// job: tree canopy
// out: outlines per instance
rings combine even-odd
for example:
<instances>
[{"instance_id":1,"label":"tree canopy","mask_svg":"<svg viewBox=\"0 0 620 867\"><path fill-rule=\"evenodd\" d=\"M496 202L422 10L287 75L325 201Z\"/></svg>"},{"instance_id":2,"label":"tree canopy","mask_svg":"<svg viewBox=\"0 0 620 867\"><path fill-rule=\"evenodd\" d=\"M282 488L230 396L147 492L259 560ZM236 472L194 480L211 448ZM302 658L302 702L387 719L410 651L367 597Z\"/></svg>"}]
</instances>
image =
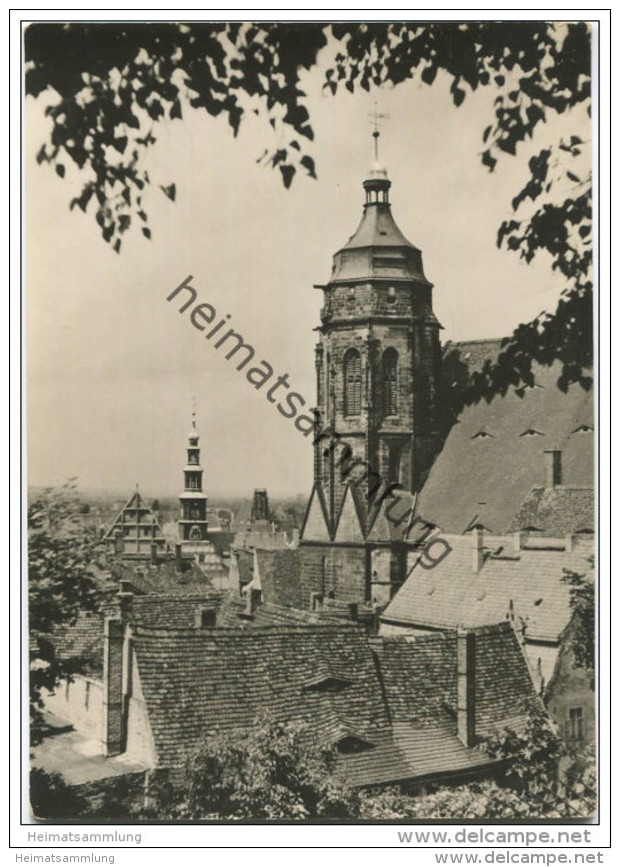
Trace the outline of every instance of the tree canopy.
<instances>
[{"instance_id":1,"label":"tree canopy","mask_svg":"<svg viewBox=\"0 0 620 867\"><path fill-rule=\"evenodd\" d=\"M274 130L274 148L260 158L277 170L287 188L299 171L316 177L312 148L314 133L301 82L305 72L317 66L320 50L335 42L339 49L325 71L324 92L335 94L339 88L368 90L417 78L431 87L447 82L456 108L467 104L467 95L484 86L496 92L490 122L481 131L481 162L492 172L502 157L517 154L519 145L552 115L581 107L589 112L591 96L590 30L586 22L507 22L419 23L125 23L31 24L25 32L25 93L35 97L45 93L52 132L37 154L38 162L48 162L62 178L69 162L85 170L84 186L70 204L94 215L104 239L119 253L123 235L137 224L146 238L152 237L142 193L151 180L141 158L156 141L157 124L164 118L181 121L184 110L193 109L226 117L235 136L248 111L264 117ZM593 349L592 282L592 181L590 168L579 169L579 159L589 143L576 134L542 150L529 161L529 180L511 199L512 214L499 227L496 241L528 262L541 251L547 251L567 283L556 309L518 327L507 340L497 362L487 364L470 385L469 398L486 397L520 383L533 384L532 360L544 364L561 361L560 388L577 381L589 388ZM175 201L175 183L159 184L164 194Z\"/></svg>"},{"instance_id":2,"label":"tree canopy","mask_svg":"<svg viewBox=\"0 0 620 867\"><path fill-rule=\"evenodd\" d=\"M43 732L41 689L54 689L60 678L76 673L80 668L80 660L58 660L47 637L57 629L75 622L80 612L97 610L102 598L102 590L93 569L97 554L97 541L92 530L86 529L83 524L80 501L75 497L71 483L59 490L49 490L34 498L29 505L27 517L28 541L28 615L31 646L30 697L31 743L35 744L41 739Z\"/></svg>"},{"instance_id":3,"label":"tree canopy","mask_svg":"<svg viewBox=\"0 0 620 867\"><path fill-rule=\"evenodd\" d=\"M565 568L562 581L570 587L571 631L571 648L576 666L594 672L596 661L596 648L595 644L596 628L596 593L594 579L591 575L577 573Z\"/></svg>"}]
</instances>

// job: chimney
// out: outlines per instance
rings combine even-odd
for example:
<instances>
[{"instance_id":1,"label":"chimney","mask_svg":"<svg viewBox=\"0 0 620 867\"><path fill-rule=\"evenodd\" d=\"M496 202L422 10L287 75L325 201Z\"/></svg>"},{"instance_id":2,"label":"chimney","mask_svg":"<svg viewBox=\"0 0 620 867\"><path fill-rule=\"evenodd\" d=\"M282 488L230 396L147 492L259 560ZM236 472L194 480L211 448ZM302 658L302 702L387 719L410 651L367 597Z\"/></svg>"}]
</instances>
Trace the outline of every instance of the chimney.
<instances>
[{"instance_id":1,"label":"chimney","mask_svg":"<svg viewBox=\"0 0 620 867\"><path fill-rule=\"evenodd\" d=\"M458 628L457 633L457 736L466 747L474 747L476 738L475 729L476 673L475 675L476 637L474 632Z\"/></svg>"},{"instance_id":2,"label":"chimney","mask_svg":"<svg viewBox=\"0 0 620 867\"><path fill-rule=\"evenodd\" d=\"M127 579L119 579L119 588L118 595L123 596L132 593L132 584L131 580Z\"/></svg>"},{"instance_id":3,"label":"chimney","mask_svg":"<svg viewBox=\"0 0 620 867\"><path fill-rule=\"evenodd\" d=\"M102 737L104 753L108 757L118 755L124 751L124 727L123 670L124 640L125 626L121 619L106 618L104 629L103 690L103 728Z\"/></svg>"},{"instance_id":4,"label":"chimney","mask_svg":"<svg viewBox=\"0 0 620 867\"><path fill-rule=\"evenodd\" d=\"M261 605L262 601L262 592L260 588L251 587L248 594L248 599L249 613L253 614L257 608Z\"/></svg>"},{"instance_id":5,"label":"chimney","mask_svg":"<svg viewBox=\"0 0 620 867\"><path fill-rule=\"evenodd\" d=\"M483 530L480 528L474 528L472 535L472 572L479 573L484 563L484 541Z\"/></svg>"},{"instance_id":6,"label":"chimney","mask_svg":"<svg viewBox=\"0 0 620 867\"><path fill-rule=\"evenodd\" d=\"M523 550L527 535L523 530L516 532L512 534L513 544L515 554L519 554L521 550Z\"/></svg>"},{"instance_id":7,"label":"chimney","mask_svg":"<svg viewBox=\"0 0 620 867\"><path fill-rule=\"evenodd\" d=\"M562 468L561 463L562 453L560 449L544 449L545 471L545 486L548 488L554 488L562 484Z\"/></svg>"},{"instance_id":8,"label":"chimney","mask_svg":"<svg viewBox=\"0 0 620 867\"><path fill-rule=\"evenodd\" d=\"M565 538L565 548L566 552L571 553L574 549L576 540L573 534L568 533Z\"/></svg>"},{"instance_id":9,"label":"chimney","mask_svg":"<svg viewBox=\"0 0 620 867\"><path fill-rule=\"evenodd\" d=\"M182 573L182 545L178 542L175 546L175 568L178 573Z\"/></svg>"},{"instance_id":10,"label":"chimney","mask_svg":"<svg viewBox=\"0 0 620 867\"><path fill-rule=\"evenodd\" d=\"M152 541L150 548L150 566L157 566L158 560L158 547L156 543Z\"/></svg>"}]
</instances>

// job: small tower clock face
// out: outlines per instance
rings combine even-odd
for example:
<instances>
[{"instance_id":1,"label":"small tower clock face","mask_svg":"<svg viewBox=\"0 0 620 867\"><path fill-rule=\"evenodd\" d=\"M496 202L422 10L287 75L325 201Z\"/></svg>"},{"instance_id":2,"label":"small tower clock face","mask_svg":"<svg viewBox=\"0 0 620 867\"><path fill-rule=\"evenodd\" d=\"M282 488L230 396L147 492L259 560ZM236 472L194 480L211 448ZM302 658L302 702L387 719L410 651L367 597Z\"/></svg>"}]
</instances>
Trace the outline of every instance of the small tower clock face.
<instances>
[{"instance_id":1,"label":"small tower clock face","mask_svg":"<svg viewBox=\"0 0 620 867\"><path fill-rule=\"evenodd\" d=\"M190 531L189 537L191 541L200 541L202 538L200 527L193 525Z\"/></svg>"}]
</instances>

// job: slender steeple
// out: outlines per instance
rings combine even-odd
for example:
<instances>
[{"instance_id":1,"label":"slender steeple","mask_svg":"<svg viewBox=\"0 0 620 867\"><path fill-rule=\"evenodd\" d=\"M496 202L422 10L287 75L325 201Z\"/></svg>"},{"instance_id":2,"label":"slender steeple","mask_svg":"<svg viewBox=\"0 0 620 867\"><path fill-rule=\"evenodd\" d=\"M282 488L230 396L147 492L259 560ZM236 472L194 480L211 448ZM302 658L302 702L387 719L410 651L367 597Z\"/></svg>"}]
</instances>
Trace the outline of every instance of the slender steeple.
<instances>
[{"instance_id":1,"label":"slender steeple","mask_svg":"<svg viewBox=\"0 0 620 867\"><path fill-rule=\"evenodd\" d=\"M203 469L200 463L200 454L199 437L196 427L196 413L194 408L192 414L192 425L188 436L187 461L183 471L184 481L184 488L180 495L181 515L179 522L179 537L182 542L188 541L199 542L207 539L208 524L206 515L207 505L207 497L203 491Z\"/></svg>"}]
</instances>

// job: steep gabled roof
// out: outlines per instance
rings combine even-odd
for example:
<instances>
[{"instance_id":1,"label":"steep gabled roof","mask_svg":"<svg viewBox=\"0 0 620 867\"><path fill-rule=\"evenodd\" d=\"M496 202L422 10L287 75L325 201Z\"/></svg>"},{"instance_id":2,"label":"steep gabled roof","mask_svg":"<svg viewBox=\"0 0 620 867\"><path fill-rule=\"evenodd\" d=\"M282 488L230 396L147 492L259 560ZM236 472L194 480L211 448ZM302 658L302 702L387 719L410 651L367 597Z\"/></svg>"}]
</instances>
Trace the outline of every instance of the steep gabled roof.
<instances>
[{"instance_id":1,"label":"steep gabled roof","mask_svg":"<svg viewBox=\"0 0 620 867\"><path fill-rule=\"evenodd\" d=\"M527 639L555 642L570 619L569 588L562 580L565 568L581 573L592 571L589 559L593 552L592 542L587 539L577 542L572 551L567 551L559 544L549 549L549 540L533 539L517 553L514 548L514 540L487 538L485 545L487 555L479 573L473 571L472 537L444 535L443 539L450 545L450 553L430 570L415 564L404 583L382 614L382 622L437 629L480 626L499 622L507 617L512 607L515 617L525 623Z\"/></svg>"},{"instance_id":2,"label":"steep gabled roof","mask_svg":"<svg viewBox=\"0 0 620 867\"><path fill-rule=\"evenodd\" d=\"M261 583L262 597L264 602L293 608L302 609L306 608L301 582L301 562L299 549L286 549L282 550L256 550L256 560Z\"/></svg>"},{"instance_id":3,"label":"steep gabled roof","mask_svg":"<svg viewBox=\"0 0 620 867\"><path fill-rule=\"evenodd\" d=\"M139 675L160 766L177 768L206 732L238 732L240 737L250 729L258 713L267 712L274 720L309 723L321 743L342 745L341 762L351 784L364 785L446 774L486 765L490 760L477 748L466 748L457 737L456 704L456 635L439 633L418 639L380 638L369 641L358 627L342 624L335 626L280 626L250 630L226 629L162 630L137 627L133 633ZM526 721L521 699L534 699L534 689L521 648L510 623L475 630L477 733L483 738L507 725L519 730ZM360 752L347 752L352 741Z\"/></svg>"},{"instance_id":4,"label":"steep gabled roof","mask_svg":"<svg viewBox=\"0 0 620 867\"><path fill-rule=\"evenodd\" d=\"M301 538L305 540L329 542L331 538L324 492L321 485L317 483L313 488L309 499L300 534Z\"/></svg>"},{"instance_id":5,"label":"steep gabled roof","mask_svg":"<svg viewBox=\"0 0 620 867\"><path fill-rule=\"evenodd\" d=\"M248 630L231 629L157 630L142 628L135 629L134 642L140 677L160 764L164 766L178 766L189 751L196 747L203 733L214 730L248 732L258 712L266 710L277 720L311 722L324 742L331 742L351 728L373 741L377 731L387 727L388 721L371 654L361 629L340 625L271 627ZM329 667L336 659L346 670L352 684L344 693L301 688L316 674L317 665Z\"/></svg>"},{"instance_id":6,"label":"steep gabled roof","mask_svg":"<svg viewBox=\"0 0 620 867\"><path fill-rule=\"evenodd\" d=\"M509 532L535 528L546 536L558 536L569 533L595 532L595 498L593 488L564 487L553 488L535 487L528 494L513 519L509 528Z\"/></svg>"},{"instance_id":7,"label":"steep gabled roof","mask_svg":"<svg viewBox=\"0 0 620 867\"><path fill-rule=\"evenodd\" d=\"M448 533L463 533L475 522L498 534L507 532L517 511L532 488L545 484L544 449L562 449L562 481L563 485L592 487L594 474L593 437L577 430L584 419L592 421L593 393L573 384L565 394L556 385L562 366L555 364L549 367L533 366L535 387L517 391L512 387L503 395L497 395L488 403L484 400L465 408L453 425L418 497L417 514ZM448 346L444 354L444 375L454 379L445 386L459 388L459 382L473 369L479 369L486 359L495 359L500 349L500 341L473 341Z\"/></svg>"},{"instance_id":8,"label":"steep gabled roof","mask_svg":"<svg viewBox=\"0 0 620 867\"><path fill-rule=\"evenodd\" d=\"M156 516L146 504L137 489L130 497L105 535L103 540L112 541L118 532L124 540L129 554L145 558L150 557L150 544L155 543L161 553L171 553L171 549L163 533ZM144 536L140 533L140 527L147 527L150 532Z\"/></svg>"},{"instance_id":9,"label":"steep gabled roof","mask_svg":"<svg viewBox=\"0 0 620 867\"><path fill-rule=\"evenodd\" d=\"M58 628L53 634L46 635L43 639L53 647L55 658L66 662L70 660L78 662L81 673L97 678L101 677L103 666L103 629L104 617L103 613L91 612L80 612L75 623Z\"/></svg>"},{"instance_id":10,"label":"steep gabled roof","mask_svg":"<svg viewBox=\"0 0 620 867\"><path fill-rule=\"evenodd\" d=\"M184 559L182 563L182 568L180 573L174 560L168 560L158 563L156 567L141 565L125 561L114 564L115 575L118 579L128 581L140 593L168 593L179 594L184 593L207 592L215 589L211 581L193 560Z\"/></svg>"}]
</instances>

